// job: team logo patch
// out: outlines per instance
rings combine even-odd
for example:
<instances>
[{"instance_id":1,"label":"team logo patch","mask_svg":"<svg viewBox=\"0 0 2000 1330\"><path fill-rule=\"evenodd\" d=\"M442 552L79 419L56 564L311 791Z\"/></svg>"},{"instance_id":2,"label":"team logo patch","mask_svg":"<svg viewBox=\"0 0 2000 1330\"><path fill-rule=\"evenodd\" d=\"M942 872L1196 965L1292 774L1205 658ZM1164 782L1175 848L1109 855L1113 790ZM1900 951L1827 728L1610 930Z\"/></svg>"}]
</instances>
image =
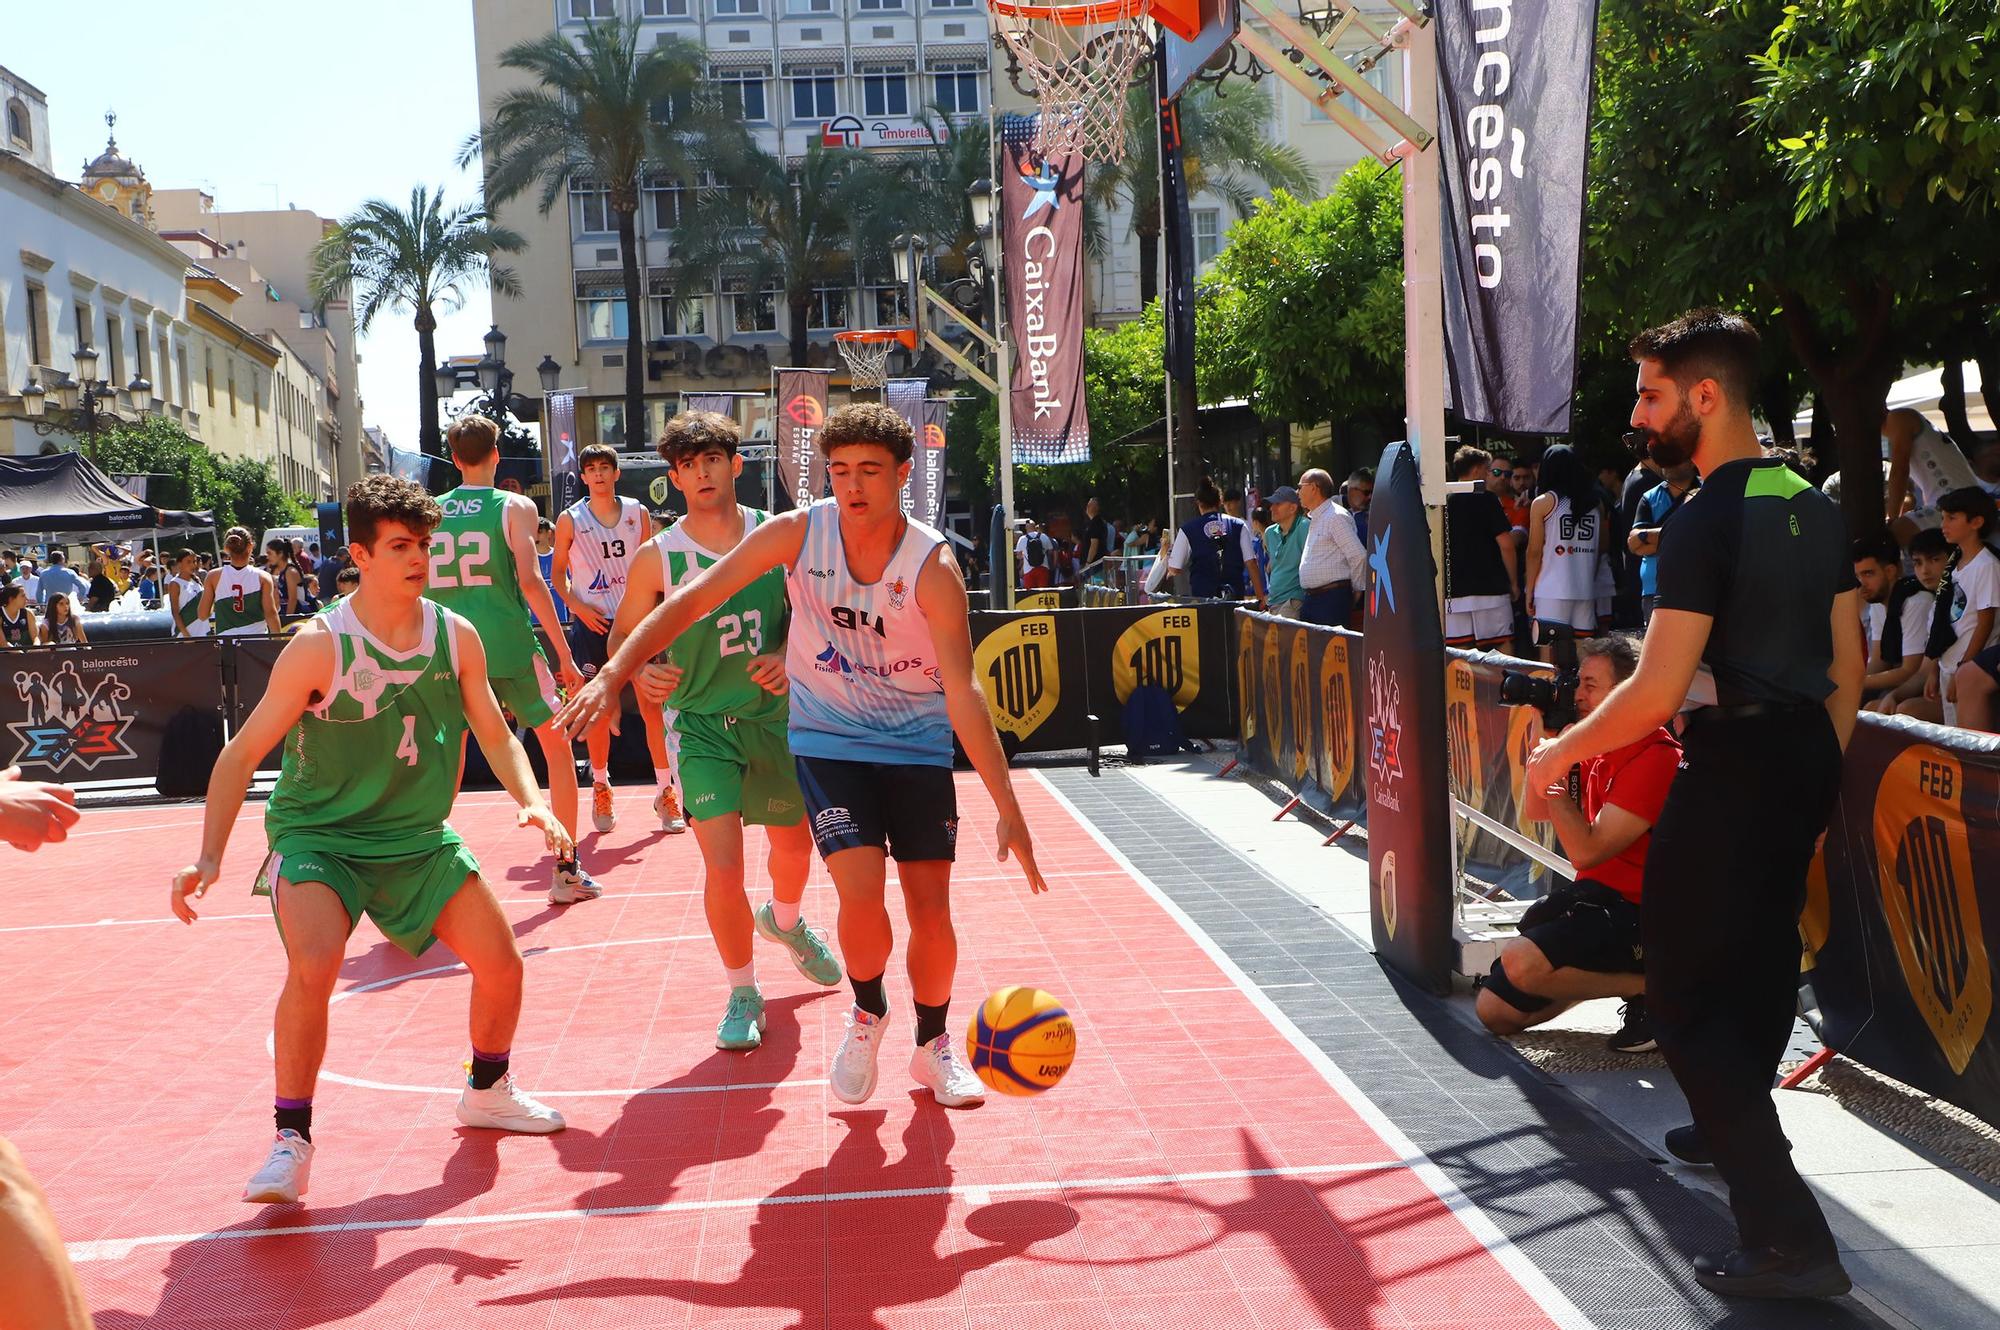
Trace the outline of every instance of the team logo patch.
<instances>
[{"instance_id":1,"label":"team logo patch","mask_svg":"<svg viewBox=\"0 0 2000 1330\"><path fill-rule=\"evenodd\" d=\"M813 817L813 829L815 838L823 842L860 837L860 827L848 807L840 806L823 809Z\"/></svg>"},{"instance_id":2,"label":"team logo patch","mask_svg":"<svg viewBox=\"0 0 2000 1330\"><path fill-rule=\"evenodd\" d=\"M887 585L886 589L892 608L900 610L904 607L908 591L908 585L905 579L900 576Z\"/></svg>"},{"instance_id":3,"label":"team logo patch","mask_svg":"<svg viewBox=\"0 0 2000 1330\"><path fill-rule=\"evenodd\" d=\"M809 394L800 394L793 397L785 406L785 413L794 423L809 429L817 429L824 421L824 404L816 397Z\"/></svg>"},{"instance_id":4,"label":"team logo patch","mask_svg":"<svg viewBox=\"0 0 2000 1330\"><path fill-rule=\"evenodd\" d=\"M824 651L815 656L815 669L821 673L841 675L851 675L854 671L853 663L829 641Z\"/></svg>"},{"instance_id":5,"label":"team logo patch","mask_svg":"<svg viewBox=\"0 0 2000 1330\"><path fill-rule=\"evenodd\" d=\"M958 828L958 819L955 817L944 820L942 824L945 830L948 845L955 849L956 839Z\"/></svg>"},{"instance_id":6,"label":"team logo patch","mask_svg":"<svg viewBox=\"0 0 2000 1330\"><path fill-rule=\"evenodd\" d=\"M1370 792L1376 801L1391 809L1401 810L1395 787L1404 771L1401 760L1400 679L1378 656L1369 659L1368 728Z\"/></svg>"},{"instance_id":7,"label":"team logo patch","mask_svg":"<svg viewBox=\"0 0 2000 1330\"><path fill-rule=\"evenodd\" d=\"M75 660L65 660L52 676L38 670L17 670L13 676L14 691L26 708L25 719L6 726L18 742L8 765L39 766L55 774L73 766L89 772L103 762L136 756L124 737L134 718L124 710L132 689L108 668L90 678ZM138 661L126 658L99 662L84 661L86 669L103 665L132 666Z\"/></svg>"}]
</instances>

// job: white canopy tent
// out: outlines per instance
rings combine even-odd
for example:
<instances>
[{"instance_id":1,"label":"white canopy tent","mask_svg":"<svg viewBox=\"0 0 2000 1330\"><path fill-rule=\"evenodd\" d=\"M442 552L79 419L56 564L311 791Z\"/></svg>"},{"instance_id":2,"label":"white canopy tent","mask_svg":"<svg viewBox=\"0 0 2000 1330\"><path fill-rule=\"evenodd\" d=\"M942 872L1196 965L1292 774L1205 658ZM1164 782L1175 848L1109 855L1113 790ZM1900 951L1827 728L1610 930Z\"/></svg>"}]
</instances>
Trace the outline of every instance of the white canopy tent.
<instances>
[{"instance_id":1,"label":"white canopy tent","mask_svg":"<svg viewBox=\"0 0 2000 1330\"><path fill-rule=\"evenodd\" d=\"M1887 401L1888 408L1913 408L1926 416L1941 429L1945 426L1940 404L1943 388L1943 368L1934 367L1900 380L1891 387ZM1976 432L1993 432L1996 425L1981 396L1981 380L1978 364L1968 361L1963 365L1967 420ZM1811 412L1809 408L1793 420L1794 430L1803 437L1811 428Z\"/></svg>"}]
</instances>

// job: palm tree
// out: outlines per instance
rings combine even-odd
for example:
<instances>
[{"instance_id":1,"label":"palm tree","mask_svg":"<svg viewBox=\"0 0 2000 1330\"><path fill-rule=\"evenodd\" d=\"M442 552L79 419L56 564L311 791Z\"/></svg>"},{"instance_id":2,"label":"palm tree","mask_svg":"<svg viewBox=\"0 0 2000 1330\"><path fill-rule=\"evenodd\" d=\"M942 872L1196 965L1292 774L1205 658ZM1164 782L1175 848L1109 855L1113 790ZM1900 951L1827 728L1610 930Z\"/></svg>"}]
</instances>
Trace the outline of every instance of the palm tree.
<instances>
[{"instance_id":1,"label":"palm tree","mask_svg":"<svg viewBox=\"0 0 2000 1330\"><path fill-rule=\"evenodd\" d=\"M807 364L809 314L816 288L847 285L855 262L884 254L892 217L890 179L860 151L813 144L793 164L752 144L708 163L713 185L700 190L672 234L671 280L676 291L698 289L701 282L720 277L742 282L751 293L776 288L788 310L791 363Z\"/></svg>"},{"instance_id":2,"label":"palm tree","mask_svg":"<svg viewBox=\"0 0 2000 1330\"><path fill-rule=\"evenodd\" d=\"M463 286L472 279L485 277L495 292L516 296L520 288L511 270L493 265L495 255L521 251L525 242L515 232L495 225L478 204L445 205L443 191L414 186L406 211L383 199L368 200L327 233L312 252L310 284L315 301L323 303L349 288L355 292L358 331L365 333L385 309L412 310L420 347L420 448L443 455L435 390L437 305L453 311L463 303Z\"/></svg>"},{"instance_id":3,"label":"palm tree","mask_svg":"<svg viewBox=\"0 0 2000 1330\"><path fill-rule=\"evenodd\" d=\"M1305 199L1317 196L1317 178L1298 149L1270 142L1271 99L1262 85L1236 86L1224 97L1211 84L1201 83L1182 94L1178 104L1185 171L1190 199L1205 192L1217 194L1238 217L1246 216L1259 196L1281 188ZM1124 200L1131 209L1131 232L1139 241L1141 304L1150 303L1159 293L1158 255L1162 223L1159 192L1158 107L1149 80L1128 93L1126 124L1129 152L1121 162L1092 169L1086 183L1086 202L1107 209Z\"/></svg>"},{"instance_id":4,"label":"palm tree","mask_svg":"<svg viewBox=\"0 0 2000 1330\"><path fill-rule=\"evenodd\" d=\"M468 140L460 155L461 164L483 156L487 205L496 208L537 186L539 211L548 215L569 189L585 182L603 189L616 220L627 312L625 406L627 438L636 437L644 419L644 295L639 272L636 216L642 200L642 181L648 172L689 183L698 179L698 163L707 156L728 157L721 145L748 142L704 89L705 56L700 48L680 38L664 39L641 51L638 21L590 23L576 42L557 32L509 47L500 57L501 66L531 75L533 85L503 94L481 133Z\"/></svg>"}]
</instances>

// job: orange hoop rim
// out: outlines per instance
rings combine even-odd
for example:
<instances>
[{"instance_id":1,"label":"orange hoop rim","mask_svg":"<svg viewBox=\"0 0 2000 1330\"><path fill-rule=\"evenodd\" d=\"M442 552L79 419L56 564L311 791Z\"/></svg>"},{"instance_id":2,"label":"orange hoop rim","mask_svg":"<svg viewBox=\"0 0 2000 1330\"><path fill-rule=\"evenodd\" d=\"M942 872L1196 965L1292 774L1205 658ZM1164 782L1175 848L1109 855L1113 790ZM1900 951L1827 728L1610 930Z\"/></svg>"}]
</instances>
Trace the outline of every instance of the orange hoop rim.
<instances>
[{"instance_id":1,"label":"orange hoop rim","mask_svg":"<svg viewBox=\"0 0 2000 1330\"><path fill-rule=\"evenodd\" d=\"M835 341L868 344L876 344L892 341L900 342L906 349L915 350L916 334L914 328L898 329L875 329L842 331L834 334Z\"/></svg>"},{"instance_id":2,"label":"orange hoop rim","mask_svg":"<svg viewBox=\"0 0 2000 1330\"><path fill-rule=\"evenodd\" d=\"M1011 0L988 0L992 12L1012 17L1053 21L1068 26L1096 25L1120 21L1151 9L1151 0L1096 0L1072 5L1028 3L1015 3Z\"/></svg>"}]
</instances>

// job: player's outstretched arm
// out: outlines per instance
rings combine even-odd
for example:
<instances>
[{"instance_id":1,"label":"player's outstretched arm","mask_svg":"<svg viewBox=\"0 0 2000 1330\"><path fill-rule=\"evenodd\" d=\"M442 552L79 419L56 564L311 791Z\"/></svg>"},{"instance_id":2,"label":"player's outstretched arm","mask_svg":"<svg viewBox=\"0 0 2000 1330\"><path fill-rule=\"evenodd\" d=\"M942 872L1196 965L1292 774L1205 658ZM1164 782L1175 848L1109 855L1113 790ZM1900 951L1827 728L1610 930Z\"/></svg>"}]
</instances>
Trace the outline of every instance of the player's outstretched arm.
<instances>
[{"instance_id":1,"label":"player's outstretched arm","mask_svg":"<svg viewBox=\"0 0 2000 1330\"><path fill-rule=\"evenodd\" d=\"M558 677L566 688L579 687L582 681L565 634L558 620L550 587L541 577L533 539L536 509L532 501L518 495L508 495L504 516L503 529L513 561L518 585L529 609L538 623L544 627L556 657Z\"/></svg>"},{"instance_id":2,"label":"player's outstretched arm","mask_svg":"<svg viewBox=\"0 0 2000 1330\"><path fill-rule=\"evenodd\" d=\"M596 675L556 718L564 733L573 739L604 719L616 724L620 690L640 666L666 648L689 626L706 616L762 573L795 562L802 547L809 515L803 508L762 523L717 562L674 591L639 622Z\"/></svg>"},{"instance_id":3,"label":"player's outstretched arm","mask_svg":"<svg viewBox=\"0 0 2000 1330\"><path fill-rule=\"evenodd\" d=\"M190 925L198 917L188 897L201 897L216 880L230 833L238 816L257 761L277 747L315 698L323 696L332 685L336 649L331 635L311 624L292 638L279 655L264 694L244 724L225 745L214 766L206 798L202 845L199 859L174 875L170 902L174 915Z\"/></svg>"},{"instance_id":4,"label":"player's outstretched arm","mask_svg":"<svg viewBox=\"0 0 2000 1330\"><path fill-rule=\"evenodd\" d=\"M1011 852L1017 857L1034 893L1047 891L1047 885L1036 864L1030 834L1012 786L1007 759L973 669L973 655L963 578L948 548L940 545L918 575L917 598L928 623L953 730L1000 812L996 836L999 860L1004 861Z\"/></svg>"},{"instance_id":5,"label":"player's outstretched arm","mask_svg":"<svg viewBox=\"0 0 2000 1330\"><path fill-rule=\"evenodd\" d=\"M516 825L533 825L542 831L551 851L561 858L574 853L573 843L546 803L523 748L507 724L490 686L483 643L470 623L454 614L449 619L455 636L458 677L467 724L496 776L521 808Z\"/></svg>"}]
</instances>

